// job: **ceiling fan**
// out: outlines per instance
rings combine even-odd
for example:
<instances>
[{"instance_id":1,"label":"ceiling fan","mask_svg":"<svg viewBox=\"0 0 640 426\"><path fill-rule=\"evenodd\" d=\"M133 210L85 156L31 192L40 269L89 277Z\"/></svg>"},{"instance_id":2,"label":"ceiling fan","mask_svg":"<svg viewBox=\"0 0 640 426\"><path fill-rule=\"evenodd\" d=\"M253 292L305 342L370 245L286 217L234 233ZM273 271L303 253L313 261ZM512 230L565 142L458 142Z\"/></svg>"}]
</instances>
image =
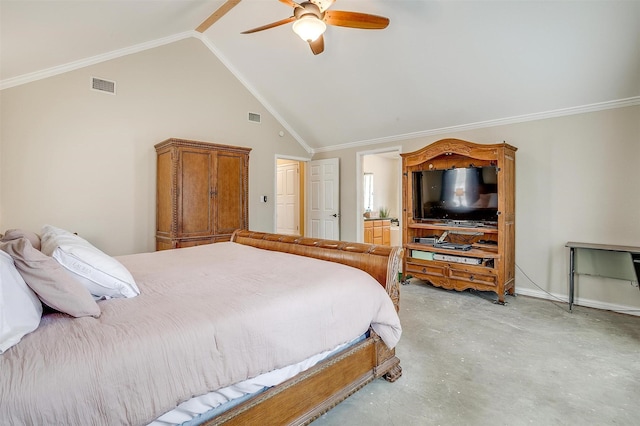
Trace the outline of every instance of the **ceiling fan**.
<instances>
[{"instance_id":1,"label":"ceiling fan","mask_svg":"<svg viewBox=\"0 0 640 426\"><path fill-rule=\"evenodd\" d=\"M282 20L242 32L242 34L248 34L269 29L293 22L292 30L304 40L308 42L314 55L324 52L324 39L323 35L328 25L362 29L385 29L389 23L389 18L364 13L345 11L331 11L327 10L336 0L313 0L297 3L292 0L278 0L293 8L293 15Z\"/></svg>"}]
</instances>

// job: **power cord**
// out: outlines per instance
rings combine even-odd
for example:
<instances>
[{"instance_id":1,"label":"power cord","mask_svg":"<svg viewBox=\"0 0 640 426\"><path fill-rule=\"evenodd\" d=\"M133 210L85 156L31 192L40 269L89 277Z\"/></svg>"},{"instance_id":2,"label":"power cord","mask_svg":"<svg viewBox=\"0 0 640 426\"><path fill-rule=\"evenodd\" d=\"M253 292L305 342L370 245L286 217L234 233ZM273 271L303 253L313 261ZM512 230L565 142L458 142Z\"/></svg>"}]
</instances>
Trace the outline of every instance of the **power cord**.
<instances>
[{"instance_id":1,"label":"power cord","mask_svg":"<svg viewBox=\"0 0 640 426\"><path fill-rule=\"evenodd\" d=\"M555 300L548 300L551 302L557 301L567 305L568 302L558 297L546 290L540 286L531 278L527 274L516 262L515 267L527 278L529 282ZM495 300L482 294L483 293L474 289L470 289L470 292L485 300L490 301L494 303L499 303ZM631 312L640 312L640 309L619 310L615 310L598 308L592 308L595 309L606 310L606 311L622 313ZM412 278L409 274L406 278L401 281L403 285L410 284L410 279ZM565 308L560 306L556 305L559 309L565 310ZM507 302L504 303L506 306Z\"/></svg>"},{"instance_id":2,"label":"power cord","mask_svg":"<svg viewBox=\"0 0 640 426\"><path fill-rule=\"evenodd\" d=\"M542 291L548 295L552 297L552 298L564 303L568 302L554 295L537 284L534 280L530 278L522 268L516 263L515 265L518 270L535 286Z\"/></svg>"},{"instance_id":3,"label":"power cord","mask_svg":"<svg viewBox=\"0 0 640 426\"><path fill-rule=\"evenodd\" d=\"M564 304L568 303L568 302L556 296L539 286L534 280L530 278L522 268L516 263L516 268L535 286L543 292L550 296L550 297L563 303ZM613 312L625 313L626 312L640 312L640 309L618 310L605 309L597 308L593 309L599 309L608 311Z\"/></svg>"}]
</instances>

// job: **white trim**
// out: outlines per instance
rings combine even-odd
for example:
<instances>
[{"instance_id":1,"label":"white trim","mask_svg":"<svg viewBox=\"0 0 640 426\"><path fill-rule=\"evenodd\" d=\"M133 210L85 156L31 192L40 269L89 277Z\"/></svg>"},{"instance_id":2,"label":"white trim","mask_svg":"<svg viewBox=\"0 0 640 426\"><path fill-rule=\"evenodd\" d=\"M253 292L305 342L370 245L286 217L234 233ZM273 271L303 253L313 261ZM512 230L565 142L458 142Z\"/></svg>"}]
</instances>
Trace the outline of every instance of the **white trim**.
<instances>
[{"instance_id":1,"label":"white trim","mask_svg":"<svg viewBox=\"0 0 640 426\"><path fill-rule=\"evenodd\" d=\"M238 71L206 36L194 30L191 30L162 38L61 65L3 80L0 80L0 91L9 88L50 77L106 61L168 44L191 37L199 39L225 66L266 109L294 138L308 153L313 154L357 147L405 140L435 135L525 122L625 107L640 105L640 96L636 96L622 99L548 111L447 127L353 142L313 149L305 141Z\"/></svg>"},{"instance_id":2,"label":"white trim","mask_svg":"<svg viewBox=\"0 0 640 426\"><path fill-rule=\"evenodd\" d=\"M278 159L289 160L293 160L302 162L306 162L311 161L312 157L302 157L294 156L279 154L275 154L275 158L277 162Z\"/></svg>"},{"instance_id":3,"label":"white trim","mask_svg":"<svg viewBox=\"0 0 640 426\"><path fill-rule=\"evenodd\" d=\"M574 301L574 305L576 305L598 309L611 311L636 316L640 316L640 309L636 307L632 306L621 305L608 303L595 300L575 297ZM540 290L524 288L524 289L520 288L516 290L516 294L554 301L567 304L567 311L568 309L568 295L548 293Z\"/></svg>"},{"instance_id":4,"label":"white trim","mask_svg":"<svg viewBox=\"0 0 640 426\"><path fill-rule=\"evenodd\" d=\"M631 106L640 105L640 96L637 96L628 98L585 105L517 116L460 125L398 135L353 142L314 149L313 153L327 152L357 147L392 142L396 142L411 139L447 133L472 130L490 127L513 124L531 121L560 117L570 115L581 114Z\"/></svg>"},{"instance_id":5,"label":"white trim","mask_svg":"<svg viewBox=\"0 0 640 426\"><path fill-rule=\"evenodd\" d=\"M194 36L195 31L188 31L163 38L98 55L65 64L7 79L0 81L0 90L2 90L64 73L106 61L168 44Z\"/></svg>"},{"instance_id":6,"label":"white trim","mask_svg":"<svg viewBox=\"0 0 640 426\"><path fill-rule=\"evenodd\" d=\"M209 39L202 34L194 30L191 30L163 38L102 54L35 72L0 81L0 90L2 90L24 84L61 74L106 61L161 46L192 37L200 40L225 66L267 110L294 138L308 153L313 154L313 151L304 140L280 115L240 73L231 64L218 50Z\"/></svg>"},{"instance_id":7,"label":"white trim","mask_svg":"<svg viewBox=\"0 0 640 426\"><path fill-rule=\"evenodd\" d=\"M305 163L311 161L311 158L301 157L279 154L276 153L274 161L274 177L273 186L274 184L273 193L274 204L273 209L274 209L273 216L273 232L277 231L277 191L277 174L278 160L291 160L300 162ZM299 201L302 205L305 201L300 195L302 188L301 188L298 195L299 197ZM306 217L306 202L304 206ZM304 218L300 218L301 223Z\"/></svg>"},{"instance_id":8,"label":"white trim","mask_svg":"<svg viewBox=\"0 0 640 426\"><path fill-rule=\"evenodd\" d=\"M244 77L219 50L215 46L209 39L202 34L195 32L194 37L202 41L203 43L225 66L240 82L265 108L293 137L308 153L313 154L313 149L307 145L305 141L262 96Z\"/></svg>"}]
</instances>

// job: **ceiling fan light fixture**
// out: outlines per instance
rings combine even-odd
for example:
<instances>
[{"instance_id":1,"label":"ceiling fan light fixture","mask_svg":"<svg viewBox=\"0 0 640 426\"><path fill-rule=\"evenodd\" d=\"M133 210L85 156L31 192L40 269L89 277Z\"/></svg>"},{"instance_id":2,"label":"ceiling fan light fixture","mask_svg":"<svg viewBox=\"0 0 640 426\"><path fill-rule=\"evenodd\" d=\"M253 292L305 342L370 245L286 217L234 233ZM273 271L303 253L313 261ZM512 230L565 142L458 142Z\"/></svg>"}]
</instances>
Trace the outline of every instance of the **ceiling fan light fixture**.
<instances>
[{"instance_id":1,"label":"ceiling fan light fixture","mask_svg":"<svg viewBox=\"0 0 640 426\"><path fill-rule=\"evenodd\" d=\"M294 22L292 27L293 31L305 41L310 42L314 41L324 33L326 29L326 24L321 20L312 14L308 14L299 18Z\"/></svg>"}]
</instances>

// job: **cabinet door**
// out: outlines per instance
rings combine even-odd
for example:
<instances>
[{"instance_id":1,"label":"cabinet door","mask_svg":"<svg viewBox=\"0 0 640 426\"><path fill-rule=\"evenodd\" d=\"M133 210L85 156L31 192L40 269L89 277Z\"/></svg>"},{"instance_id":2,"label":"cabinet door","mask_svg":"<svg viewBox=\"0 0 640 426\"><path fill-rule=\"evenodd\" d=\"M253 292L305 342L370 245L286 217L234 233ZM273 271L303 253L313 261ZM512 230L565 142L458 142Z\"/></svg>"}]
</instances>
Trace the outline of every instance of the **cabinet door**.
<instances>
[{"instance_id":1,"label":"cabinet door","mask_svg":"<svg viewBox=\"0 0 640 426\"><path fill-rule=\"evenodd\" d=\"M390 235L390 221L384 221L382 228L382 244L387 246L390 245L391 240Z\"/></svg>"},{"instance_id":2,"label":"cabinet door","mask_svg":"<svg viewBox=\"0 0 640 426\"><path fill-rule=\"evenodd\" d=\"M211 215L212 209L212 190L211 186L212 158L212 152L204 150L185 148L179 152L178 179L178 234L183 237L204 236L211 235L213 231L213 224Z\"/></svg>"},{"instance_id":3,"label":"cabinet door","mask_svg":"<svg viewBox=\"0 0 640 426\"><path fill-rule=\"evenodd\" d=\"M373 239L374 241L373 234L373 222L369 221L365 221L364 226L364 243L374 244L373 243Z\"/></svg>"},{"instance_id":4,"label":"cabinet door","mask_svg":"<svg viewBox=\"0 0 640 426\"><path fill-rule=\"evenodd\" d=\"M382 245L383 241L382 222L383 221L376 220L374 221L373 222L373 243L378 245Z\"/></svg>"},{"instance_id":5,"label":"cabinet door","mask_svg":"<svg viewBox=\"0 0 640 426\"><path fill-rule=\"evenodd\" d=\"M216 156L215 167L214 191L215 197L214 214L213 212L215 234L230 234L239 229L246 229L248 225L246 215L246 177L245 173L247 157L241 154L222 152L218 152Z\"/></svg>"}]
</instances>

